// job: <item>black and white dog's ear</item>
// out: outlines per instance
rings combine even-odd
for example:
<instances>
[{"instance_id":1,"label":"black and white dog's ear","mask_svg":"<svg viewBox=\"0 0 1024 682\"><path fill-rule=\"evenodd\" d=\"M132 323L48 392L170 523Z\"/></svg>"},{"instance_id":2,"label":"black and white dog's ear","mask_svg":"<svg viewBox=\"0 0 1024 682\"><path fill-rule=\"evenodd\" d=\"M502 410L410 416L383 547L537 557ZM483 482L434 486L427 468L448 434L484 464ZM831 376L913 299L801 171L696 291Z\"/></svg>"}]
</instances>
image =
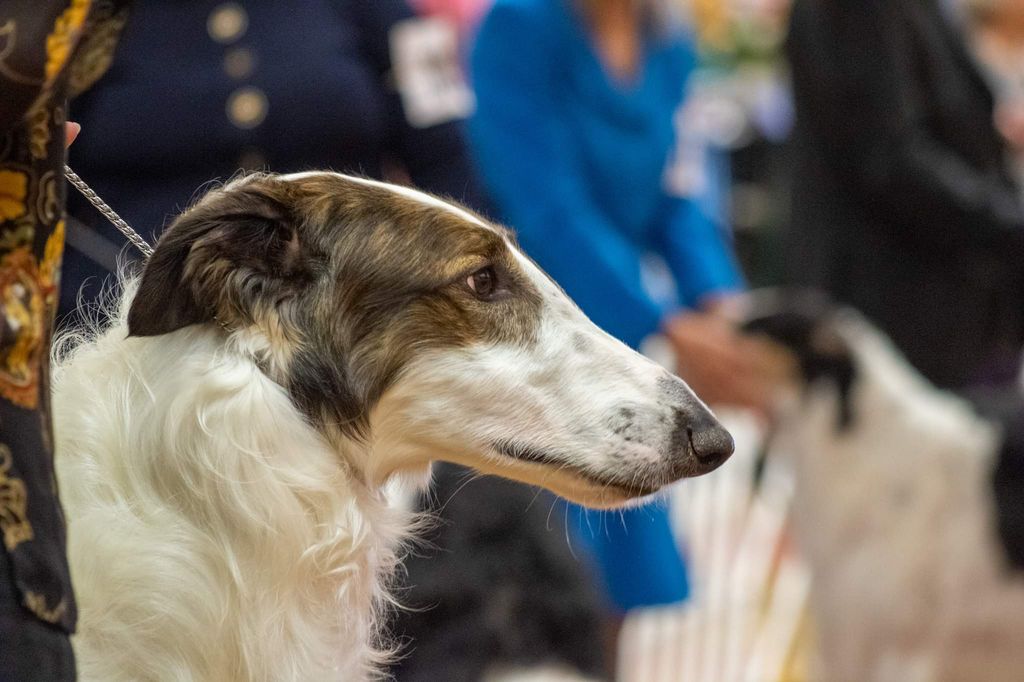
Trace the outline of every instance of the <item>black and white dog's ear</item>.
<instances>
[{"instance_id":1,"label":"black and white dog's ear","mask_svg":"<svg viewBox=\"0 0 1024 682\"><path fill-rule=\"evenodd\" d=\"M146 266L128 315L129 336L152 336L168 333L193 324L217 320L226 325L252 322L257 311L288 299L312 277L312 271L285 188L266 183L256 186L219 190L182 215L164 232Z\"/></svg>"},{"instance_id":2,"label":"black and white dog's ear","mask_svg":"<svg viewBox=\"0 0 1024 682\"><path fill-rule=\"evenodd\" d=\"M856 366L852 350L834 329L833 321L840 309L819 292L804 290L756 292L752 299L754 311L741 327L746 333L763 335L787 349L796 359L804 381L808 385L823 380L832 382L837 388L839 400L838 426L842 429L849 427L854 420L851 393L856 374Z\"/></svg>"}]
</instances>

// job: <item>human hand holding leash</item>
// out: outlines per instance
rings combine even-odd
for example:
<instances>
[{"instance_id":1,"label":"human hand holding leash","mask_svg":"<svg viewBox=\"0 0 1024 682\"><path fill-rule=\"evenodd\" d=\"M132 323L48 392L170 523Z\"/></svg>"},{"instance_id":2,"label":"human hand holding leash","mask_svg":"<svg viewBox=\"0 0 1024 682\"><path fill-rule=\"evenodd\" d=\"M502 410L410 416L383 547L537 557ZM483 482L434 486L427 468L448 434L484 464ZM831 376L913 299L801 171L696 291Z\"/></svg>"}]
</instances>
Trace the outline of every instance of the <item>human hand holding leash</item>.
<instances>
[{"instance_id":1,"label":"human hand holding leash","mask_svg":"<svg viewBox=\"0 0 1024 682\"><path fill-rule=\"evenodd\" d=\"M746 337L736 332L732 323L725 315L716 312L686 311L671 318L665 325L665 333L672 344L677 358L677 372L706 403L713 404L725 404L746 407L765 417L770 415L774 383L768 369L774 363L772 350L759 340Z\"/></svg>"},{"instance_id":2,"label":"human hand holding leash","mask_svg":"<svg viewBox=\"0 0 1024 682\"><path fill-rule=\"evenodd\" d=\"M68 147L74 142L81 130L81 125L74 122L67 122L65 125L65 146Z\"/></svg>"}]
</instances>

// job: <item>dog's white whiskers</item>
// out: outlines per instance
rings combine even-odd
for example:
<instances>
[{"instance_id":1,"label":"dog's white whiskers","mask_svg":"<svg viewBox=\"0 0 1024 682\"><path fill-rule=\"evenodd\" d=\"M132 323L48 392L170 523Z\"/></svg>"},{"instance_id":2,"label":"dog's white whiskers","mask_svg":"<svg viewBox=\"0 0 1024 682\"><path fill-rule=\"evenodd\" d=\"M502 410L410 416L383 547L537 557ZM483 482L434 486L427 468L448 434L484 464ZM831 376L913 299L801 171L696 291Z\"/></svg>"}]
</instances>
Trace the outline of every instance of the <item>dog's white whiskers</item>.
<instances>
[{"instance_id":1,"label":"dog's white whiskers","mask_svg":"<svg viewBox=\"0 0 1024 682\"><path fill-rule=\"evenodd\" d=\"M565 538L570 554L574 559L578 559L572 543L572 534L569 527L569 509L567 505L563 504L563 521ZM557 503L556 500L553 505Z\"/></svg>"},{"instance_id":2,"label":"dog's white whiskers","mask_svg":"<svg viewBox=\"0 0 1024 682\"><path fill-rule=\"evenodd\" d=\"M551 531L551 516L558 502L557 499L552 499L550 507L545 520L545 526L546 530Z\"/></svg>"},{"instance_id":3,"label":"dog's white whiskers","mask_svg":"<svg viewBox=\"0 0 1024 682\"><path fill-rule=\"evenodd\" d=\"M533 505L539 497L541 493L541 489L537 488L532 497L528 505L527 506L525 511L529 511Z\"/></svg>"},{"instance_id":4,"label":"dog's white whiskers","mask_svg":"<svg viewBox=\"0 0 1024 682\"><path fill-rule=\"evenodd\" d=\"M479 473L468 469L463 479L458 487L448 498L442 505L438 513L443 512L456 496L460 492L468 485L482 476Z\"/></svg>"}]
</instances>

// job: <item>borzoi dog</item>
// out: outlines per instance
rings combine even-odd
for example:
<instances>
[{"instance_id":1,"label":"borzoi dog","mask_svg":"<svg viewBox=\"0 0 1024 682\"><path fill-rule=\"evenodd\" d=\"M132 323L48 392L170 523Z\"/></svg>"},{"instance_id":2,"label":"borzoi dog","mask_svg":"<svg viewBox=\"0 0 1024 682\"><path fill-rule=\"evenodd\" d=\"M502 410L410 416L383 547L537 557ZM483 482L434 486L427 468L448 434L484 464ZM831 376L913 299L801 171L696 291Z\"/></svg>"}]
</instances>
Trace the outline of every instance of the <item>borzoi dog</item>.
<instances>
[{"instance_id":1,"label":"borzoi dog","mask_svg":"<svg viewBox=\"0 0 1024 682\"><path fill-rule=\"evenodd\" d=\"M59 480L69 525L69 556L82 614L75 646L83 680L357 680L372 677L388 651L377 626L388 573L407 525L386 503L383 487L397 476L425 480L430 460L443 459L541 486L583 504L609 508L655 492L674 480L711 471L732 453L732 439L684 383L600 331L516 246L510 232L463 209L408 189L332 173L246 176L208 194L164 232L138 283L127 286L118 316L108 328L57 353L54 381Z\"/></svg>"},{"instance_id":2,"label":"borzoi dog","mask_svg":"<svg viewBox=\"0 0 1024 682\"><path fill-rule=\"evenodd\" d=\"M823 670L814 678L838 682L1010 682L1024 679L1024 578L1010 571L997 535L991 472L1003 442L996 424L981 418L968 402L932 386L910 366L889 340L854 311L824 308L814 303L765 314L748 325L782 343L793 352L802 373L802 395L783 410L770 453L794 464L796 483L793 514L801 549L812 567L811 607Z\"/></svg>"}]
</instances>

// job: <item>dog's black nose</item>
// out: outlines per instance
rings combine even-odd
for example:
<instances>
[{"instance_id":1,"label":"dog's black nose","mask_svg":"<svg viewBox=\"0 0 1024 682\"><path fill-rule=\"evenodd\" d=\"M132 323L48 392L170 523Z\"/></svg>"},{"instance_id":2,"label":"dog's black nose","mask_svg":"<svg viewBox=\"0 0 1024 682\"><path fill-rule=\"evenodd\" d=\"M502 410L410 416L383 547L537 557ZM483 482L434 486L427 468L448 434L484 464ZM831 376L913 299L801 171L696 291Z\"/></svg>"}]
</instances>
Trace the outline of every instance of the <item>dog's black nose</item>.
<instances>
[{"instance_id":1,"label":"dog's black nose","mask_svg":"<svg viewBox=\"0 0 1024 682\"><path fill-rule=\"evenodd\" d=\"M716 421L691 427L688 431L690 446L697 460L709 471L719 466L734 453L735 446L734 441L730 433Z\"/></svg>"},{"instance_id":2,"label":"dog's black nose","mask_svg":"<svg viewBox=\"0 0 1024 682\"><path fill-rule=\"evenodd\" d=\"M672 454L672 479L709 473L726 461L734 453L734 442L732 437L682 380L666 373L658 382L658 386L667 400L674 404L674 421L670 447Z\"/></svg>"},{"instance_id":3,"label":"dog's black nose","mask_svg":"<svg viewBox=\"0 0 1024 682\"><path fill-rule=\"evenodd\" d=\"M672 474L673 480L684 477L700 476L716 469L734 453L734 442L732 437L702 405L686 410L677 410L676 415L676 425L672 438L674 456L672 462Z\"/></svg>"}]
</instances>

